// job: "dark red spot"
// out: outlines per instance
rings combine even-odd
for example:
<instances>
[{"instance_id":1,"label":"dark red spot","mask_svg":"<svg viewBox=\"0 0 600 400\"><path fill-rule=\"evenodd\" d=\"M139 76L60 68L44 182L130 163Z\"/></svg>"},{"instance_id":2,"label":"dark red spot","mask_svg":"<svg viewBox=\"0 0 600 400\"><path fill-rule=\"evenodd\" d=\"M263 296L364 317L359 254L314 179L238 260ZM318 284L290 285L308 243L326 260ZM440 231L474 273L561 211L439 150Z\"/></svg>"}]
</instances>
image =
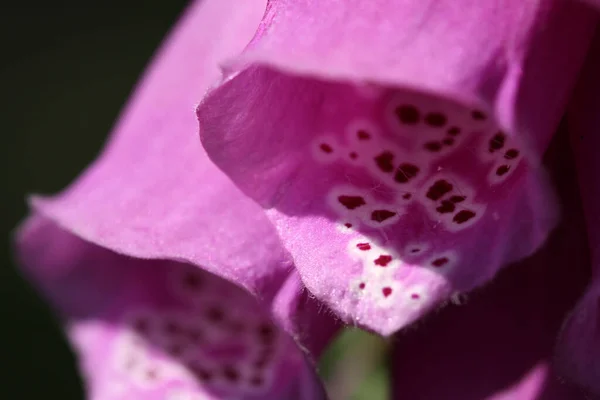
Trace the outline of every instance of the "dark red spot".
<instances>
[{"instance_id":1,"label":"dark red spot","mask_svg":"<svg viewBox=\"0 0 600 400\"><path fill-rule=\"evenodd\" d=\"M157 371L153 369L150 369L146 371L146 378L150 380L155 380L158 376Z\"/></svg>"},{"instance_id":2,"label":"dark red spot","mask_svg":"<svg viewBox=\"0 0 600 400\"><path fill-rule=\"evenodd\" d=\"M250 379L250 384L253 386L262 386L264 382L263 378L259 376L255 376Z\"/></svg>"},{"instance_id":3,"label":"dark red spot","mask_svg":"<svg viewBox=\"0 0 600 400\"><path fill-rule=\"evenodd\" d=\"M431 262L432 266L439 267L441 267L449 262L449 259L446 257L440 257Z\"/></svg>"},{"instance_id":4,"label":"dark red spot","mask_svg":"<svg viewBox=\"0 0 600 400\"><path fill-rule=\"evenodd\" d=\"M496 173L497 176L502 176L509 172L510 168L510 166L508 165L501 165L501 166L497 168Z\"/></svg>"},{"instance_id":5,"label":"dark red spot","mask_svg":"<svg viewBox=\"0 0 600 400\"><path fill-rule=\"evenodd\" d=\"M474 217L475 217L476 213L472 211L468 210L461 210L454 216L453 221L458 224L462 224L462 223L466 222Z\"/></svg>"},{"instance_id":6,"label":"dark red spot","mask_svg":"<svg viewBox=\"0 0 600 400\"><path fill-rule=\"evenodd\" d=\"M359 285L359 289L365 289L366 285L364 282L361 282Z\"/></svg>"},{"instance_id":7,"label":"dark red spot","mask_svg":"<svg viewBox=\"0 0 600 400\"><path fill-rule=\"evenodd\" d=\"M368 243L358 243L357 246L358 249L364 251L370 250L371 249L371 245Z\"/></svg>"},{"instance_id":8,"label":"dark red spot","mask_svg":"<svg viewBox=\"0 0 600 400\"><path fill-rule=\"evenodd\" d=\"M411 298L416 300L417 299L421 298L420 297L420 295L416 293L412 293L414 294L411 294Z\"/></svg>"},{"instance_id":9,"label":"dark red spot","mask_svg":"<svg viewBox=\"0 0 600 400\"><path fill-rule=\"evenodd\" d=\"M414 178L418 173L420 169L416 166L412 164L408 163L402 163L398 168L394 177L394 180L399 183L405 183Z\"/></svg>"},{"instance_id":10,"label":"dark red spot","mask_svg":"<svg viewBox=\"0 0 600 400\"><path fill-rule=\"evenodd\" d=\"M420 248L413 248L409 251L412 253L417 253L421 251Z\"/></svg>"},{"instance_id":11,"label":"dark red spot","mask_svg":"<svg viewBox=\"0 0 600 400\"><path fill-rule=\"evenodd\" d=\"M369 133L364 130L360 130L357 132L357 136L359 140L369 140L371 136L370 135Z\"/></svg>"},{"instance_id":12,"label":"dark red spot","mask_svg":"<svg viewBox=\"0 0 600 400\"><path fill-rule=\"evenodd\" d=\"M448 129L447 134L451 136L455 136L459 135L461 131L460 128L454 126Z\"/></svg>"},{"instance_id":13,"label":"dark red spot","mask_svg":"<svg viewBox=\"0 0 600 400\"><path fill-rule=\"evenodd\" d=\"M197 329L195 329L187 332L187 336L191 341L195 343L199 343L203 341L204 337L203 332Z\"/></svg>"},{"instance_id":14,"label":"dark red spot","mask_svg":"<svg viewBox=\"0 0 600 400\"><path fill-rule=\"evenodd\" d=\"M357 208L365 205L366 203L363 197L361 196L354 196L342 195L338 197L338 201L347 208L351 210L353 210Z\"/></svg>"},{"instance_id":15,"label":"dark red spot","mask_svg":"<svg viewBox=\"0 0 600 400\"><path fill-rule=\"evenodd\" d=\"M516 149L510 149L505 153L504 158L509 160L514 159L519 156L519 151Z\"/></svg>"},{"instance_id":16,"label":"dark red spot","mask_svg":"<svg viewBox=\"0 0 600 400\"><path fill-rule=\"evenodd\" d=\"M394 167L393 161L394 157L394 154L389 151L385 151L380 154L374 158L375 161L380 170L381 170L388 173L393 171Z\"/></svg>"},{"instance_id":17,"label":"dark red spot","mask_svg":"<svg viewBox=\"0 0 600 400\"><path fill-rule=\"evenodd\" d=\"M382 294L387 298L388 297L392 294L392 288L388 287L384 287L382 290Z\"/></svg>"},{"instance_id":18,"label":"dark red spot","mask_svg":"<svg viewBox=\"0 0 600 400\"><path fill-rule=\"evenodd\" d=\"M411 193L405 193L402 197L403 199L408 200L412 197Z\"/></svg>"},{"instance_id":19,"label":"dark red spot","mask_svg":"<svg viewBox=\"0 0 600 400\"><path fill-rule=\"evenodd\" d=\"M447 118L443 113L437 112L431 112L433 113L428 113L425 117L425 123L433 127L443 127L447 122Z\"/></svg>"},{"instance_id":20,"label":"dark red spot","mask_svg":"<svg viewBox=\"0 0 600 400\"><path fill-rule=\"evenodd\" d=\"M506 135L502 132L498 132L490 139L489 144L489 152L492 153L504 147L506 139Z\"/></svg>"},{"instance_id":21,"label":"dark red spot","mask_svg":"<svg viewBox=\"0 0 600 400\"><path fill-rule=\"evenodd\" d=\"M133 322L133 327L136 332L141 333L147 333L149 329L149 323L146 319L138 318Z\"/></svg>"},{"instance_id":22,"label":"dark red spot","mask_svg":"<svg viewBox=\"0 0 600 400\"><path fill-rule=\"evenodd\" d=\"M425 143L424 148L429 151L433 152L437 152L441 150L442 146L440 142L432 141L434 142L429 142Z\"/></svg>"},{"instance_id":23,"label":"dark red spot","mask_svg":"<svg viewBox=\"0 0 600 400\"><path fill-rule=\"evenodd\" d=\"M269 363L271 359L271 355L267 353L262 353L259 358L257 358L253 365L254 365L255 368L260 369L266 367Z\"/></svg>"},{"instance_id":24,"label":"dark red spot","mask_svg":"<svg viewBox=\"0 0 600 400\"><path fill-rule=\"evenodd\" d=\"M138 362L139 361L135 358L129 358L125 363L125 368L128 370L132 369Z\"/></svg>"},{"instance_id":25,"label":"dark red spot","mask_svg":"<svg viewBox=\"0 0 600 400\"><path fill-rule=\"evenodd\" d=\"M356 152L351 152L350 154L349 152L349 157L352 159L356 159L358 156Z\"/></svg>"},{"instance_id":26,"label":"dark red spot","mask_svg":"<svg viewBox=\"0 0 600 400\"><path fill-rule=\"evenodd\" d=\"M328 154L333 152L333 148L328 144L324 143L320 145L320 148L323 152L328 153Z\"/></svg>"},{"instance_id":27,"label":"dark red spot","mask_svg":"<svg viewBox=\"0 0 600 400\"><path fill-rule=\"evenodd\" d=\"M169 346L167 350L171 355L177 357L182 355L184 349L183 345L176 343L174 343Z\"/></svg>"},{"instance_id":28,"label":"dark red spot","mask_svg":"<svg viewBox=\"0 0 600 400\"><path fill-rule=\"evenodd\" d=\"M275 331L274 327L268 324L262 324L258 329L258 335L262 343L270 343L274 340L276 332Z\"/></svg>"},{"instance_id":29,"label":"dark red spot","mask_svg":"<svg viewBox=\"0 0 600 400\"><path fill-rule=\"evenodd\" d=\"M195 290L199 289L202 285L202 278L197 273L193 272L187 272L183 278L184 285L188 288L194 290Z\"/></svg>"},{"instance_id":30,"label":"dark red spot","mask_svg":"<svg viewBox=\"0 0 600 400\"><path fill-rule=\"evenodd\" d=\"M412 125L417 124L420 119L420 112L415 106L411 105L401 105L394 110L398 118L403 124Z\"/></svg>"},{"instance_id":31,"label":"dark red spot","mask_svg":"<svg viewBox=\"0 0 600 400\"><path fill-rule=\"evenodd\" d=\"M240 333L244 331L245 330L245 326L242 322L236 321L234 321L230 323L229 322L228 327L231 332Z\"/></svg>"},{"instance_id":32,"label":"dark red spot","mask_svg":"<svg viewBox=\"0 0 600 400\"><path fill-rule=\"evenodd\" d=\"M389 255L381 255L376 259L375 258L374 263L377 265L384 267L388 265L392 260L392 257Z\"/></svg>"},{"instance_id":33,"label":"dark red spot","mask_svg":"<svg viewBox=\"0 0 600 400\"><path fill-rule=\"evenodd\" d=\"M485 120L486 118L486 116L482 111L478 110L473 110L471 113L472 118L475 120Z\"/></svg>"},{"instance_id":34,"label":"dark red spot","mask_svg":"<svg viewBox=\"0 0 600 400\"><path fill-rule=\"evenodd\" d=\"M171 335L176 335L181 333L181 328L176 322L172 321L167 321L164 327L166 333L167 333Z\"/></svg>"},{"instance_id":35,"label":"dark red spot","mask_svg":"<svg viewBox=\"0 0 600 400\"><path fill-rule=\"evenodd\" d=\"M200 366L196 365L190 365L192 366L188 366L188 367L196 378L201 381L208 381L212 379L213 375L211 372Z\"/></svg>"},{"instance_id":36,"label":"dark red spot","mask_svg":"<svg viewBox=\"0 0 600 400\"><path fill-rule=\"evenodd\" d=\"M212 307L207 311L206 316L209 321L214 322L219 322L223 320L224 318L224 311L221 309L216 307Z\"/></svg>"},{"instance_id":37,"label":"dark red spot","mask_svg":"<svg viewBox=\"0 0 600 400\"><path fill-rule=\"evenodd\" d=\"M445 180L441 179L435 182L428 190L426 194L426 197L434 201L436 201L443 197L446 194L453 190L453 185Z\"/></svg>"},{"instance_id":38,"label":"dark red spot","mask_svg":"<svg viewBox=\"0 0 600 400\"><path fill-rule=\"evenodd\" d=\"M397 215L397 213L389 210L381 209L379 210L374 210L371 214L371 220L378 222L382 222L388 219Z\"/></svg>"},{"instance_id":39,"label":"dark red spot","mask_svg":"<svg viewBox=\"0 0 600 400\"><path fill-rule=\"evenodd\" d=\"M226 380L230 382L236 382L239 380L240 376L239 372L232 366L225 366L223 370L223 375Z\"/></svg>"},{"instance_id":40,"label":"dark red spot","mask_svg":"<svg viewBox=\"0 0 600 400\"><path fill-rule=\"evenodd\" d=\"M351 228L352 226L352 224L350 223L346 223L343 225L347 228Z\"/></svg>"},{"instance_id":41,"label":"dark red spot","mask_svg":"<svg viewBox=\"0 0 600 400\"><path fill-rule=\"evenodd\" d=\"M444 140L442 141L444 145L449 146L453 145L454 143L454 139L452 138L444 138L446 139L442 139Z\"/></svg>"},{"instance_id":42,"label":"dark red spot","mask_svg":"<svg viewBox=\"0 0 600 400\"><path fill-rule=\"evenodd\" d=\"M450 201L444 200L440 203L442 204L436 208L436 212L437 211L442 214L449 213L453 212L455 209L455 204Z\"/></svg>"},{"instance_id":43,"label":"dark red spot","mask_svg":"<svg viewBox=\"0 0 600 400\"><path fill-rule=\"evenodd\" d=\"M458 203L462 202L467 198L464 196L455 195L451 196L449 200L453 203Z\"/></svg>"}]
</instances>

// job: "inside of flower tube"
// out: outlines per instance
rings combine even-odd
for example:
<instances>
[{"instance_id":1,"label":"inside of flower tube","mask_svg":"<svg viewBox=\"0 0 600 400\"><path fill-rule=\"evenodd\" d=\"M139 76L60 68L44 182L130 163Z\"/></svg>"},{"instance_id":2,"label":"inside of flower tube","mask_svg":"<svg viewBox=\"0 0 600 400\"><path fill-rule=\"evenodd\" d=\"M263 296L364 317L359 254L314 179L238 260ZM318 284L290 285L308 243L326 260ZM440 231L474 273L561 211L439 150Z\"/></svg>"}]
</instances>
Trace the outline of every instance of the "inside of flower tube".
<instances>
[{"instance_id":1,"label":"inside of flower tube","mask_svg":"<svg viewBox=\"0 0 600 400\"><path fill-rule=\"evenodd\" d=\"M505 264L533 253L544 241L557 218L551 190L537 160L542 154L532 154L516 132L506 132L485 107L424 90L327 81L288 74L262 66L253 66L239 73L208 96L198 109L202 141L212 159L245 191L264 206L290 252L308 288L345 318L387 335L405 325L456 291L466 291L490 279Z\"/></svg>"},{"instance_id":2,"label":"inside of flower tube","mask_svg":"<svg viewBox=\"0 0 600 400\"><path fill-rule=\"evenodd\" d=\"M64 240L47 246L53 248L46 252L36 249L25 257L43 257L43 264L25 263L36 268L31 271L68 321L68 335L75 345L83 374L93 398L122 399L179 396L200 396L204 399L231 397L249 399L280 398L306 373L304 356L292 339L272 322L268 312L246 291L195 266L171 261L143 260L125 257L87 243L64 232L54 233ZM55 228L43 227L37 232Z\"/></svg>"},{"instance_id":3,"label":"inside of flower tube","mask_svg":"<svg viewBox=\"0 0 600 400\"><path fill-rule=\"evenodd\" d=\"M150 294L154 299L139 303L138 308L131 304L123 315L114 338L113 365L115 382L124 379L142 388L152 388L168 382L179 381L198 386L210 392L260 395L291 377L283 375L298 368L300 357L293 343L273 325L266 313L261 313L258 304L244 291L223 280L192 266L171 265L164 278L165 303L155 300L161 288L154 289Z\"/></svg>"}]
</instances>

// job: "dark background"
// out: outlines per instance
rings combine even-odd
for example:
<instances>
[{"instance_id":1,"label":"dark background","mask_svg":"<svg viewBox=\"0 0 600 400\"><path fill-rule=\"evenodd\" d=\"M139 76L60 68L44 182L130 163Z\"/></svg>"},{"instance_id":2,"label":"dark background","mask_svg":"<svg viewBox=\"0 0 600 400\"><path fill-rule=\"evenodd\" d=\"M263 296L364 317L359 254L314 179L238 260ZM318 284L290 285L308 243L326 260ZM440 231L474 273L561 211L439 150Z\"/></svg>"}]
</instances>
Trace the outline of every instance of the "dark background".
<instances>
[{"instance_id":1,"label":"dark background","mask_svg":"<svg viewBox=\"0 0 600 400\"><path fill-rule=\"evenodd\" d=\"M11 255L10 240L11 232L28 211L24 200L28 193L54 193L65 187L96 156L138 77L152 53L187 2L182 0L148 1L84 2L77 1L27 2L22 6L10 5L0 7L0 77L1 105L0 112L2 180L1 215L2 238L0 276L0 378L0 399L84 399L72 356L49 309L21 277Z\"/></svg>"}]
</instances>

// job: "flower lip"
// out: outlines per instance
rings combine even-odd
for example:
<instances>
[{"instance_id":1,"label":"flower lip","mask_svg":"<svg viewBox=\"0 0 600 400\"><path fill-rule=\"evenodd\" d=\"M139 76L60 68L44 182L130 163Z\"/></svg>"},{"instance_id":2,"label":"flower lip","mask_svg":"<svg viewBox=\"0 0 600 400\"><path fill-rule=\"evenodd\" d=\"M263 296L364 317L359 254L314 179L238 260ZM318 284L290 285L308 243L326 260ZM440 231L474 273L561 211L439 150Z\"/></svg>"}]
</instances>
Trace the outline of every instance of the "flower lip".
<instances>
[{"instance_id":1,"label":"flower lip","mask_svg":"<svg viewBox=\"0 0 600 400\"><path fill-rule=\"evenodd\" d=\"M586 9L574 3L541 1L523 10L521 2L511 1L500 10L491 3L458 8L454 2L443 0L430 9L427 2L401 3L379 0L369 6L361 2L301 2L273 0L255 37L242 55L226 65L234 75L206 96L198 108L201 140L211 159L247 194L265 207L309 290L346 320L387 335L415 320L457 291L467 291L491 279L502 266L531 254L544 243L557 218L554 197L540 161L551 138L595 26ZM356 239L374 248L373 255L365 256L351 247ZM412 243L424 243L427 251L405 254L404 250ZM578 38L577 45L557 33L566 30ZM552 81L554 94L544 93ZM389 262L374 262L384 256L392 258ZM333 28L337 35L324 35Z\"/></svg>"},{"instance_id":2,"label":"flower lip","mask_svg":"<svg viewBox=\"0 0 600 400\"><path fill-rule=\"evenodd\" d=\"M64 231L47 219L36 216L27 221L18 236L19 254L28 274L43 290L68 322L67 334L78 350L83 373L94 396L122 395L131 398L165 397L172 392L183 391L216 399L231 396L247 399L277 399L313 373L304 355L293 339L271 320L268 309L243 289L195 266L170 261L133 259L90 244ZM314 392L306 398L321 399L320 387L313 383ZM63 270L53 268L60 265L69 267Z\"/></svg>"}]
</instances>

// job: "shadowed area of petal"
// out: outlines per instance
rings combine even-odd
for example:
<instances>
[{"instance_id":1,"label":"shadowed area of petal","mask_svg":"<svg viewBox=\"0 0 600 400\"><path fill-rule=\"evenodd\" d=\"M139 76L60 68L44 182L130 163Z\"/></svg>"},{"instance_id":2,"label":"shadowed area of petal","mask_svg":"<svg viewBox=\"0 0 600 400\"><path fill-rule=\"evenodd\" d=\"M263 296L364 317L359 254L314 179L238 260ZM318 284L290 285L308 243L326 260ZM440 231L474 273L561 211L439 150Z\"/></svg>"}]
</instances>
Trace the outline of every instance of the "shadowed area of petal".
<instances>
[{"instance_id":1,"label":"shadowed area of petal","mask_svg":"<svg viewBox=\"0 0 600 400\"><path fill-rule=\"evenodd\" d=\"M255 39L240 58L229 64L231 78L207 96L198 109L202 142L210 157L238 186L264 206L291 254L307 288L345 320L387 335L415 320L457 291L469 290L491 279L502 266L531 254L542 244L557 221L553 195L539 161L554 132L585 53L595 18L578 3L546 0L532 2L510 1L500 7L495 2L415 1L306 1L272 0Z\"/></svg>"},{"instance_id":2,"label":"shadowed area of petal","mask_svg":"<svg viewBox=\"0 0 600 400\"><path fill-rule=\"evenodd\" d=\"M595 6L600 9L600 0L583 0L593 6Z\"/></svg>"},{"instance_id":3,"label":"shadowed area of petal","mask_svg":"<svg viewBox=\"0 0 600 400\"><path fill-rule=\"evenodd\" d=\"M43 217L33 216L24 224L17 237L18 252L25 271L53 303L66 323L67 333L75 346L91 400L150 399L324 399L324 395L311 366L293 340L271 321L270 312L247 292L229 282L192 265L162 260L142 260L119 255L73 236Z\"/></svg>"},{"instance_id":4,"label":"shadowed area of petal","mask_svg":"<svg viewBox=\"0 0 600 400\"><path fill-rule=\"evenodd\" d=\"M552 363L555 342L563 320L576 301L589 278L589 253L586 242L585 225L574 179L575 171L570 159L570 165L558 164L556 169L563 197L564 221L552 234L545 247L533 256L505 269L488 285L464 296L461 304L451 304L412 327L396 334L393 361L393 377L394 399L417 398L443 400L583 400L588 398L578 389L566 383ZM562 152L568 145L565 137L555 150Z\"/></svg>"},{"instance_id":5,"label":"shadowed area of petal","mask_svg":"<svg viewBox=\"0 0 600 400\"><path fill-rule=\"evenodd\" d=\"M568 114L569 127L571 135L571 143L575 154L584 212L586 217L590 248L592 253L593 277L592 281L567 320L563 328L557 348L557 359L561 372L578 384L590 389L595 395L600 397L600 179L600 159L597 152L600 147L600 79L598 73L600 69L600 32L596 38Z\"/></svg>"}]
</instances>

